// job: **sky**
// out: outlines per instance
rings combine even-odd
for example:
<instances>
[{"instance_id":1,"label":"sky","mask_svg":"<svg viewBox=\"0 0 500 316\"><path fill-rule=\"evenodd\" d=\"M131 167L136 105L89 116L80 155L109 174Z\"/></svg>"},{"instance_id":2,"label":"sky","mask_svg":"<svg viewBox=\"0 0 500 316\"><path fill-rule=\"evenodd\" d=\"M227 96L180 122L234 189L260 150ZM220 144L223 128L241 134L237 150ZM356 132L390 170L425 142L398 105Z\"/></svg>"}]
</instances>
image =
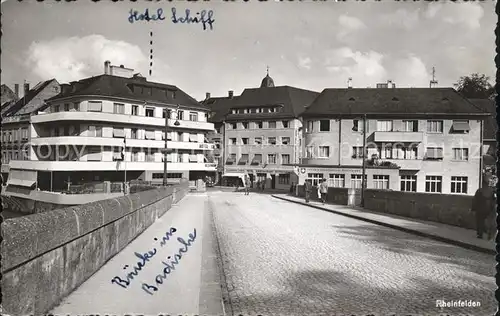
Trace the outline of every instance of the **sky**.
<instances>
[{"instance_id":1,"label":"sky","mask_svg":"<svg viewBox=\"0 0 500 316\"><path fill-rule=\"evenodd\" d=\"M246 88L258 87L268 68L276 86L287 85L320 92L326 88L345 88L350 76L354 88L374 87L379 83L391 80L399 87L428 87L434 66L438 87L452 87L460 77L474 73L487 74L493 84L496 68L494 63L495 49L495 2L418 2L374 1L276 2L240 1L224 3L220 1L194 2L178 1L138 2L124 1L114 3L110 1L46 2L2 0L1 82L13 88L14 83L29 82L32 86L41 81L54 78L63 83L103 74L105 61L131 68L153 81L175 85L198 100L203 99L208 91L213 96L226 96L231 89L237 96ZM170 20L172 6L181 14L187 9L195 13L204 10L213 10L213 29L203 30L201 24L175 24ZM129 10L143 11L147 8L153 13L162 8L166 20L129 22ZM150 49L154 49L152 73L149 77Z\"/></svg>"}]
</instances>

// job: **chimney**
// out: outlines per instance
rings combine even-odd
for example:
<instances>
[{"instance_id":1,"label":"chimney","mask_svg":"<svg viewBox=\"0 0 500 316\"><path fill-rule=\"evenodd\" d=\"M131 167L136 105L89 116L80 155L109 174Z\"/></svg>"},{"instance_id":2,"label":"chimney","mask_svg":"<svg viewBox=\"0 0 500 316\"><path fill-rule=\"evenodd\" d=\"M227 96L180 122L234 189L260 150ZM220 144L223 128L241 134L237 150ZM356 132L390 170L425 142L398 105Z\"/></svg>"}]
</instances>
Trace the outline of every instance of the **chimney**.
<instances>
[{"instance_id":1,"label":"chimney","mask_svg":"<svg viewBox=\"0 0 500 316\"><path fill-rule=\"evenodd\" d=\"M392 80L387 80L387 88L392 88Z\"/></svg>"},{"instance_id":2,"label":"chimney","mask_svg":"<svg viewBox=\"0 0 500 316\"><path fill-rule=\"evenodd\" d=\"M348 89L351 89L352 87L352 78L350 78L352 77L348 78L348 83L347 81L348 85Z\"/></svg>"},{"instance_id":3,"label":"chimney","mask_svg":"<svg viewBox=\"0 0 500 316\"><path fill-rule=\"evenodd\" d=\"M210 92L206 92L206 101L208 98L209 100L211 96Z\"/></svg>"},{"instance_id":4,"label":"chimney","mask_svg":"<svg viewBox=\"0 0 500 316\"><path fill-rule=\"evenodd\" d=\"M110 73L110 61L105 61L104 66L104 73L105 75L109 75Z\"/></svg>"},{"instance_id":5,"label":"chimney","mask_svg":"<svg viewBox=\"0 0 500 316\"><path fill-rule=\"evenodd\" d=\"M16 97L19 98L19 84L16 84L14 85Z\"/></svg>"},{"instance_id":6,"label":"chimney","mask_svg":"<svg viewBox=\"0 0 500 316\"><path fill-rule=\"evenodd\" d=\"M30 88L30 84L28 83L24 83L24 96L26 96L29 92Z\"/></svg>"},{"instance_id":7,"label":"chimney","mask_svg":"<svg viewBox=\"0 0 500 316\"><path fill-rule=\"evenodd\" d=\"M228 94L229 98L233 98L234 92L233 90L229 90Z\"/></svg>"},{"instance_id":8,"label":"chimney","mask_svg":"<svg viewBox=\"0 0 500 316\"><path fill-rule=\"evenodd\" d=\"M120 65L120 68L124 68L124 65Z\"/></svg>"}]
</instances>

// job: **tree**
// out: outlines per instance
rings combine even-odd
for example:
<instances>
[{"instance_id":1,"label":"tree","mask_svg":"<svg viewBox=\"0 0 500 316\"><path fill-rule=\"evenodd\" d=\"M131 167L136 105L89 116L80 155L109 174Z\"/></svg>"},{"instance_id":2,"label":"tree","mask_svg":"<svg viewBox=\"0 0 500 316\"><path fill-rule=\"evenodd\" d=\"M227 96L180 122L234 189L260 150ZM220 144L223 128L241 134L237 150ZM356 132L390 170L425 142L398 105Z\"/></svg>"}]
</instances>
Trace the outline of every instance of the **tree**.
<instances>
[{"instance_id":1,"label":"tree","mask_svg":"<svg viewBox=\"0 0 500 316\"><path fill-rule=\"evenodd\" d=\"M466 98L474 99L488 99L491 95L495 93L495 89L489 82L490 78L483 74L480 75L476 73L469 76L464 76L460 77L459 81L454 85L456 89L460 94Z\"/></svg>"}]
</instances>

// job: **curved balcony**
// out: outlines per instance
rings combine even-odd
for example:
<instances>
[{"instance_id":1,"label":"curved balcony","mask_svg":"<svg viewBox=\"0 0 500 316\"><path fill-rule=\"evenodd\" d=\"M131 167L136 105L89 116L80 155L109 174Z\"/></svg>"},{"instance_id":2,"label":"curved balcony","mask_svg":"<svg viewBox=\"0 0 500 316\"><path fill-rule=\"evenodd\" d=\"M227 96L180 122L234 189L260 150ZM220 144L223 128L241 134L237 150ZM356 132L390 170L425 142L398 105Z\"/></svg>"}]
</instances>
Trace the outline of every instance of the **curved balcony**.
<instances>
[{"instance_id":1,"label":"curved balcony","mask_svg":"<svg viewBox=\"0 0 500 316\"><path fill-rule=\"evenodd\" d=\"M43 123L50 123L62 121L91 121L108 122L112 124L125 124L161 127L165 126L165 118L150 117L134 115L119 114L102 112L78 112L62 112L42 114L35 115L31 117L32 124ZM168 121L168 126L177 129L183 129L205 130L210 131L214 130L214 124L206 122L197 122L193 121L179 120L179 125L175 125L176 120L170 119Z\"/></svg>"},{"instance_id":2,"label":"curved balcony","mask_svg":"<svg viewBox=\"0 0 500 316\"><path fill-rule=\"evenodd\" d=\"M14 160L9 163L11 169L35 170L40 171L125 171L154 171L163 170L164 164L163 162L157 162L105 161L28 161ZM168 171L216 171L216 163L171 163L169 162L167 166Z\"/></svg>"},{"instance_id":3,"label":"curved balcony","mask_svg":"<svg viewBox=\"0 0 500 316\"><path fill-rule=\"evenodd\" d=\"M89 146L99 146L122 147L124 142L124 138L100 137L72 136L60 136L58 137L40 137L31 139L31 145L36 146L49 145L47 146L62 145ZM166 146L170 149L202 150L209 151L214 149L214 144L193 142L185 142L168 141ZM127 147L142 148L154 148L163 149L165 145L164 140L129 139L127 137L126 142Z\"/></svg>"}]
</instances>

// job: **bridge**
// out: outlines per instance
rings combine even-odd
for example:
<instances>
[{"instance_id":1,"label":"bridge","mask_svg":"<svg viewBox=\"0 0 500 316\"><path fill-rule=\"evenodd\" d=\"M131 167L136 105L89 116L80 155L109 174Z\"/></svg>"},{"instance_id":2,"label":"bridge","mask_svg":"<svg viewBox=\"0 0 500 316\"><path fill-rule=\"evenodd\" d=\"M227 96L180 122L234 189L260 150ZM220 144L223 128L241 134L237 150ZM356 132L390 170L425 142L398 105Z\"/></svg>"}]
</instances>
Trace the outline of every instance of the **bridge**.
<instances>
[{"instance_id":1,"label":"bridge","mask_svg":"<svg viewBox=\"0 0 500 316\"><path fill-rule=\"evenodd\" d=\"M417 314L458 314L491 315L496 311L493 242L468 240L478 246L476 250L411 233L412 229L435 230L442 234L454 233L465 241L471 230L423 223L419 221L378 215L339 205L323 205L315 201L309 205L289 196L252 192L248 195L228 189L212 188L202 193L189 193L188 183L182 183L176 186L145 191L117 198L7 220L3 223L2 266L3 315L87 315L92 314L135 315L248 315ZM465 302L460 309L438 305L437 300ZM380 225L382 219L393 224ZM492 251L478 251L482 247Z\"/></svg>"}]
</instances>

